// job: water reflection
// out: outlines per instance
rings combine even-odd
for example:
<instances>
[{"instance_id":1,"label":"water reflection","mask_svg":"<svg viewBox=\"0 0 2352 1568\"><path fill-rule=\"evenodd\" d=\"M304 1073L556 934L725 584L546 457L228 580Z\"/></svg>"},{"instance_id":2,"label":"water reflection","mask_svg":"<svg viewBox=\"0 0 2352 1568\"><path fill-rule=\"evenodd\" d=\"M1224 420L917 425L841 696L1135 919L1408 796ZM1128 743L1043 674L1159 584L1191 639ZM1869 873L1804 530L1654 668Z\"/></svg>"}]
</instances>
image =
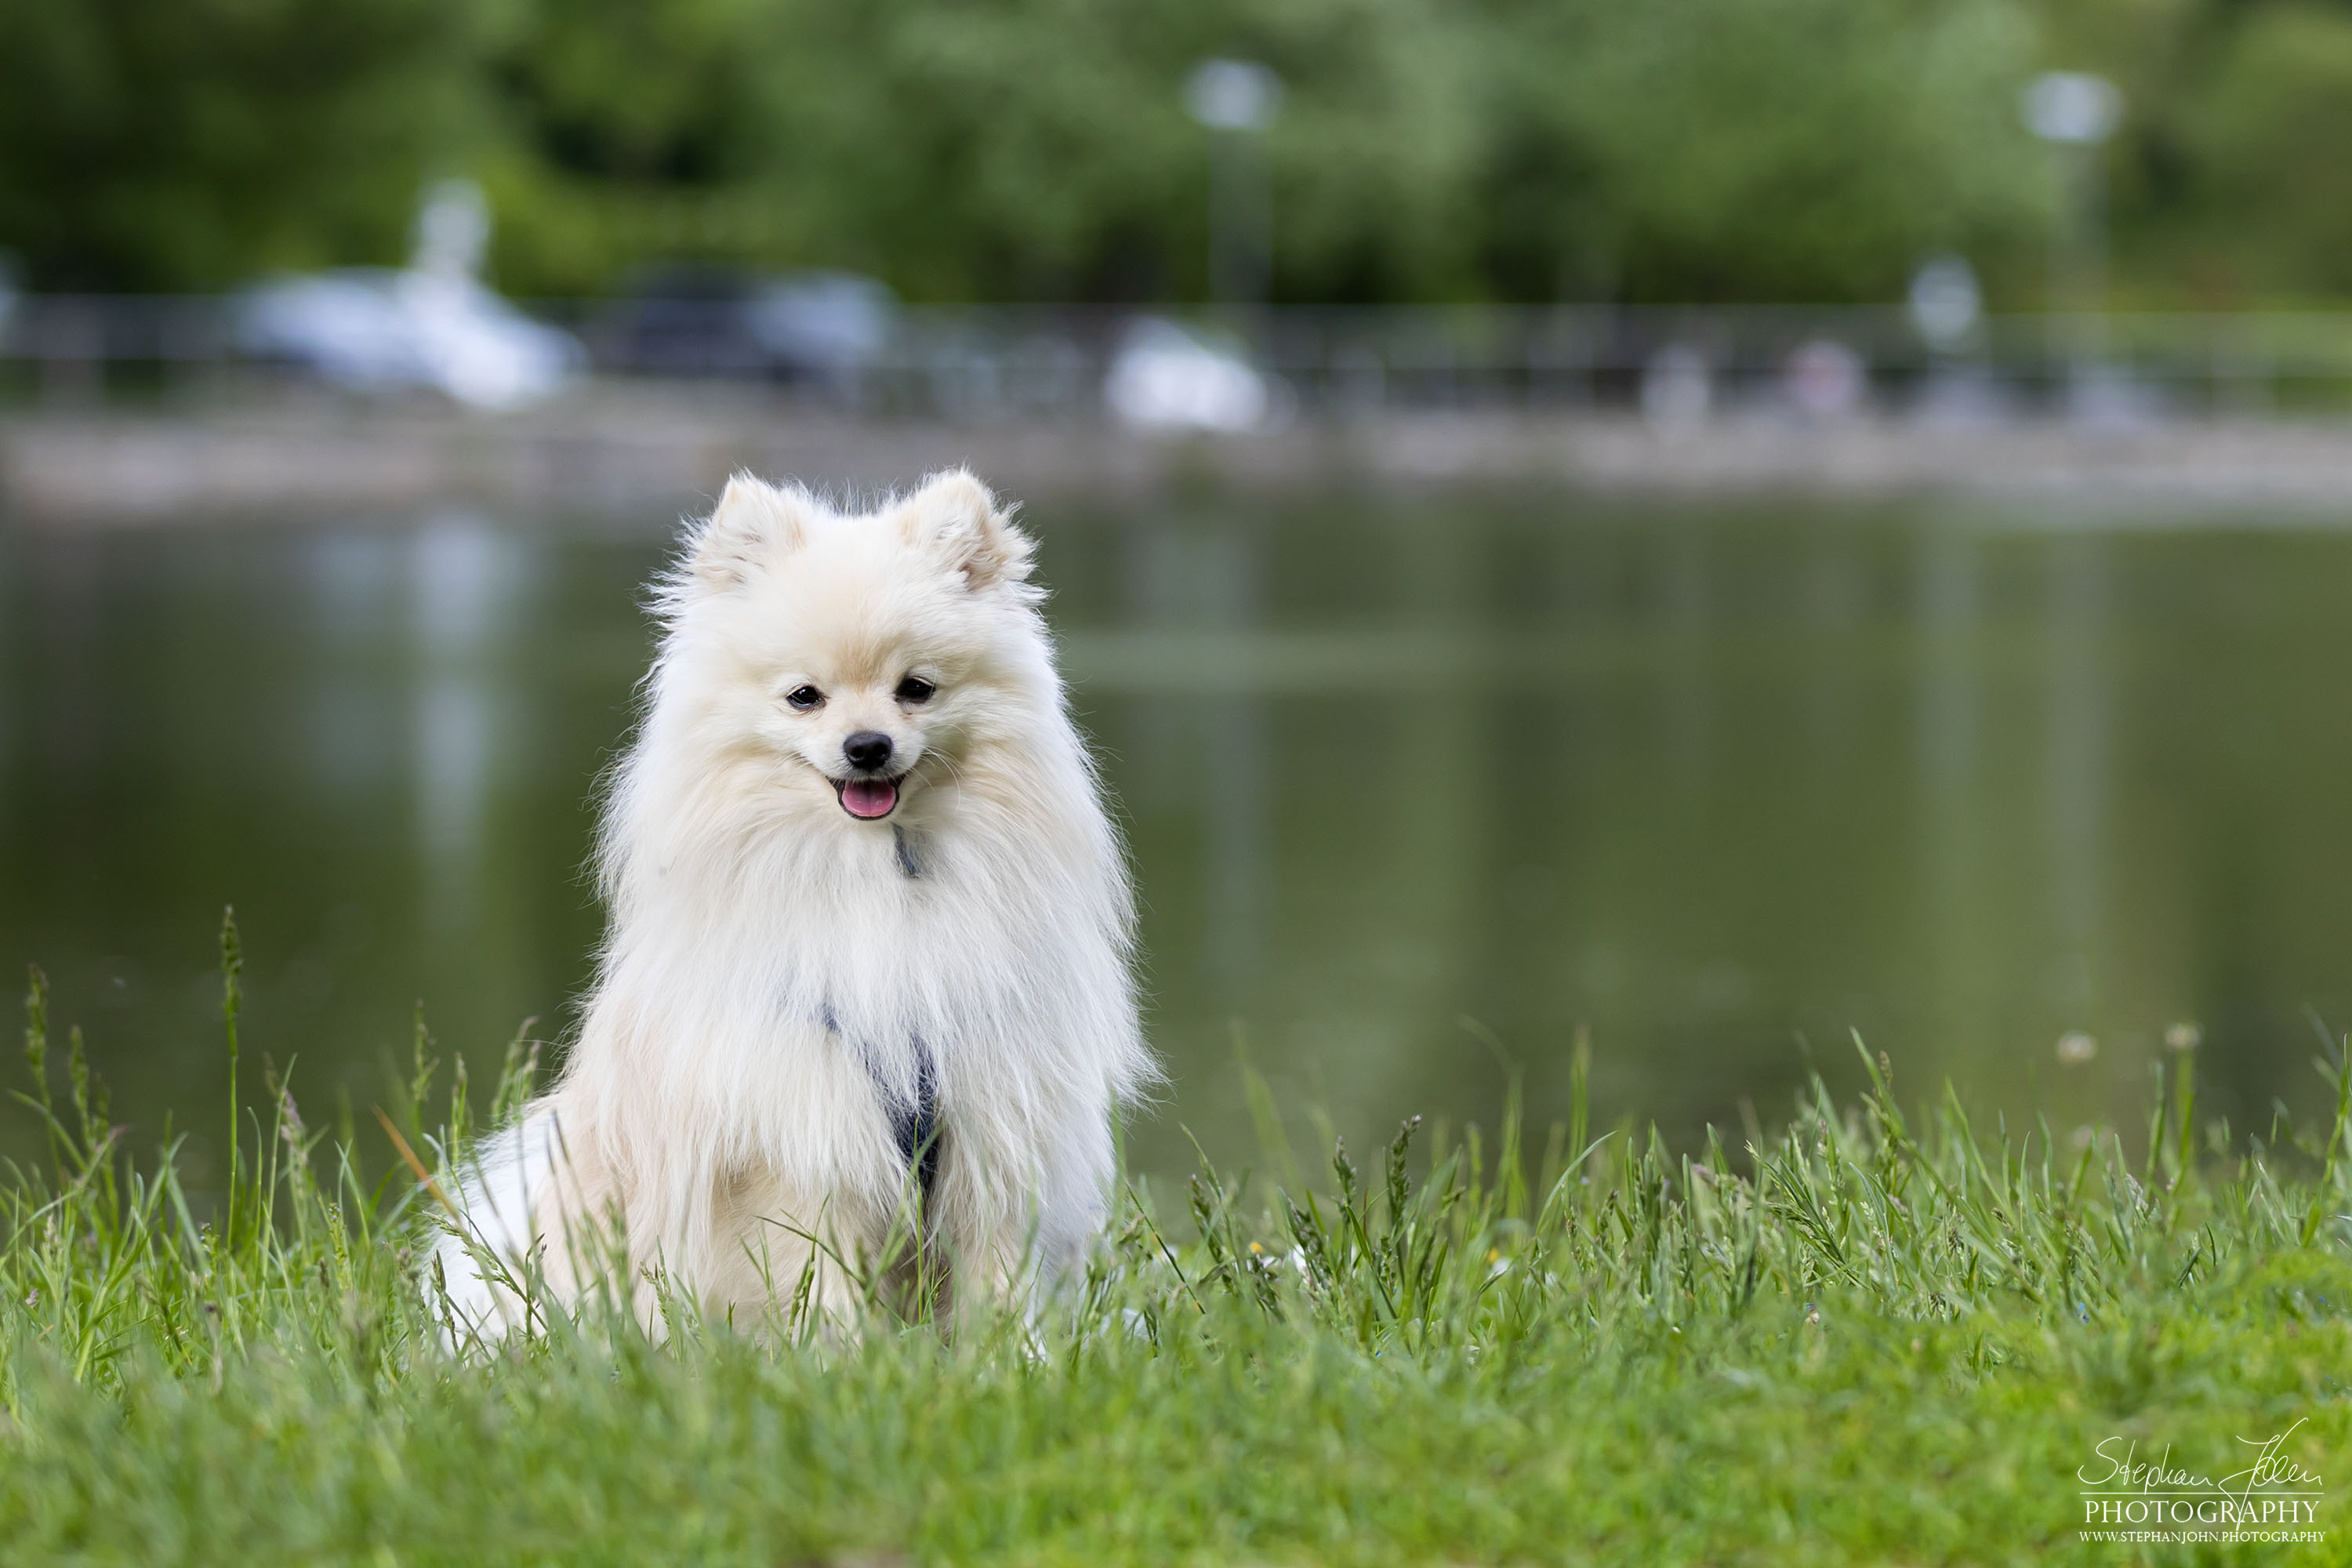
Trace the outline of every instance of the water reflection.
<instances>
[{"instance_id":1,"label":"water reflection","mask_svg":"<svg viewBox=\"0 0 2352 1568\"><path fill-rule=\"evenodd\" d=\"M1199 940L1202 967L1213 990L1202 1000L1236 1012L1244 1007L1257 976L1268 859L1266 836L1270 760L1262 704L1228 692L1156 707L1145 719L1142 743L1148 790L1158 803L1196 798L1204 805L1207 897ZM1129 623L1148 632L1172 630L1211 637L1232 634L1262 620L1254 531L1227 521L1185 529L1164 518L1129 531L1125 584Z\"/></svg>"},{"instance_id":2,"label":"water reflection","mask_svg":"<svg viewBox=\"0 0 2352 1568\"><path fill-rule=\"evenodd\" d=\"M2047 850L2051 868L2051 990L2061 1004L2087 1010L2095 1005L2100 944L2101 884L2108 786L2108 713L2112 676L2107 665L2107 577L2104 538L2087 534L2058 540L2049 551L2046 647Z\"/></svg>"},{"instance_id":3,"label":"water reflection","mask_svg":"<svg viewBox=\"0 0 2352 1568\"><path fill-rule=\"evenodd\" d=\"M416 531L408 554L412 656L417 671L413 758L416 855L427 933L443 941L474 935L496 742L510 734L515 714L499 714L509 661L498 659L495 637L501 627L519 618L519 592L527 556L484 518L466 512L434 516Z\"/></svg>"},{"instance_id":4,"label":"water reflection","mask_svg":"<svg viewBox=\"0 0 2352 1568\"><path fill-rule=\"evenodd\" d=\"M1850 1079L1852 1027L1891 1054L1914 1093L1950 1073L1979 1099L2068 1124L2136 1110L2164 1026L2195 1017L2208 1037L2208 1103L2260 1124L2276 1095L2302 1103L2308 1011L2351 1017L2352 839L2330 784L2352 760L2352 683L2336 647L2352 590L2352 534L2240 527L2135 532L2039 518L1433 503L1279 510L1209 506L1035 510L1073 688L1123 806L1141 886L1153 1032L1172 1067L1171 1101L1134 1133L1139 1157L1164 1169L1189 1158L1183 1126L1225 1155L1248 1143L1232 1060L1235 1026L1286 1094L1367 1135L1408 1111L1491 1117L1507 1068L1462 1017L1498 1036L1541 1117L1561 1109L1568 1042L1589 1025L1604 1114L1634 1110L1684 1129L1784 1102L1811 1063ZM249 1038L316 1096L383 1099L418 996L443 1041L489 1056L526 1014L558 1030L597 930L581 868L593 780L622 734L647 647L639 586L661 559L660 528L442 513L419 520L158 532L0 532L0 955L44 962L142 1130L210 1104L218 1076L210 934L221 902L237 902L253 957ZM2053 1046L2070 1029L2100 1040L2091 1063L2062 1067Z\"/></svg>"},{"instance_id":5,"label":"water reflection","mask_svg":"<svg viewBox=\"0 0 2352 1568\"><path fill-rule=\"evenodd\" d=\"M1983 828L1978 814L1983 663L1977 647L1981 607L1978 539L1972 531L1950 528L1924 531L1916 542L1918 633L1922 648L1917 686L1916 772L1921 807L1922 889L1927 911L1922 932L1930 971L1929 1005L1957 1039L1978 1045L1989 1037L1991 1021L1974 1006L1979 991L1969 982L1988 956L1972 951Z\"/></svg>"}]
</instances>

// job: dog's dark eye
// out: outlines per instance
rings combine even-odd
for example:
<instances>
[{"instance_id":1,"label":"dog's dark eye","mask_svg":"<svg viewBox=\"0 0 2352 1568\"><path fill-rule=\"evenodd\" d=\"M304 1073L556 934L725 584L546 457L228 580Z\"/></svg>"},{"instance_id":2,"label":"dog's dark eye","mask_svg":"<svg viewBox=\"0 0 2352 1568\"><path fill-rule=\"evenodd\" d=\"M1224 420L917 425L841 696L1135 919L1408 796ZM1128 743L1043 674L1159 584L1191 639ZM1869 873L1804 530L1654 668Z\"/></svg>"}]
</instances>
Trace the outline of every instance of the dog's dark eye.
<instances>
[{"instance_id":1,"label":"dog's dark eye","mask_svg":"<svg viewBox=\"0 0 2352 1568\"><path fill-rule=\"evenodd\" d=\"M813 710L821 705L824 700L822 692L813 686L805 684L795 688L786 694L785 700L794 710L805 712Z\"/></svg>"},{"instance_id":2,"label":"dog's dark eye","mask_svg":"<svg viewBox=\"0 0 2352 1568\"><path fill-rule=\"evenodd\" d=\"M896 696L899 701L909 704L919 704L929 700L935 693L936 688L933 683L919 677L910 675L902 680L897 688Z\"/></svg>"}]
</instances>

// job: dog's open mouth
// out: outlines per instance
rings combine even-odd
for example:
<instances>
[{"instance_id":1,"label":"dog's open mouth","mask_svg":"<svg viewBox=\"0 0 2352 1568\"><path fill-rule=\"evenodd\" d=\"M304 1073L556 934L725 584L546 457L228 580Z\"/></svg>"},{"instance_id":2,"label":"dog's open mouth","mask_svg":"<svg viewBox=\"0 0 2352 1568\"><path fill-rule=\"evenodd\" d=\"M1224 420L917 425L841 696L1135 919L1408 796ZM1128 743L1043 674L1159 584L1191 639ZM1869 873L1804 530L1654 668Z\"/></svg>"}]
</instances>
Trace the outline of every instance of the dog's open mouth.
<instances>
[{"instance_id":1,"label":"dog's open mouth","mask_svg":"<svg viewBox=\"0 0 2352 1568\"><path fill-rule=\"evenodd\" d=\"M888 816L898 803L901 784L906 774L893 778L856 778L830 781L843 807L852 816L864 820L878 820Z\"/></svg>"}]
</instances>

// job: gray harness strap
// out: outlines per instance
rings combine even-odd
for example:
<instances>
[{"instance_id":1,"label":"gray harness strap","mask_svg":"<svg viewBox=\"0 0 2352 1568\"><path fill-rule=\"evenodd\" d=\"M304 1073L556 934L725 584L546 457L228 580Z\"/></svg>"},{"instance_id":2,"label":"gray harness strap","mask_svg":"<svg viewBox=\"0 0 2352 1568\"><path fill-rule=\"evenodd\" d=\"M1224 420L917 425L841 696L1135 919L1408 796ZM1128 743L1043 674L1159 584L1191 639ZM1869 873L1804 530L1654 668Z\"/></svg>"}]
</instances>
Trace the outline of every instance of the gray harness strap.
<instances>
[{"instance_id":1,"label":"gray harness strap","mask_svg":"<svg viewBox=\"0 0 2352 1568\"><path fill-rule=\"evenodd\" d=\"M870 1052L842 1031L836 1016L828 1003L820 1016L825 1028L851 1047L867 1073L891 1126L893 1139L905 1165L914 1173L921 1196L929 1200L939 1169L940 1134L936 1066L932 1053L919 1036L912 1041L917 1068L914 1099L911 1104L884 1077Z\"/></svg>"},{"instance_id":2,"label":"gray harness strap","mask_svg":"<svg viewBox=\"0 0 2352 1568\"><path fill-rule=\"evenodd\" d=\"M829 1002L822 1010L821 1020L826 1029L850 1046L865 1067L891 1125L893 1138L905 1165L915 1173L920 1195L928 1201L938 1174L940 1139L936 1065L930 1049L919 1036L912 1040L916 1065L915 1098L910 1105L885 1078L869 1050L844 1033ZM910 880L921 878L924 868L914 840L901 824L892 824L894 860L900 874Z\"/></svg>"}]
</instances>

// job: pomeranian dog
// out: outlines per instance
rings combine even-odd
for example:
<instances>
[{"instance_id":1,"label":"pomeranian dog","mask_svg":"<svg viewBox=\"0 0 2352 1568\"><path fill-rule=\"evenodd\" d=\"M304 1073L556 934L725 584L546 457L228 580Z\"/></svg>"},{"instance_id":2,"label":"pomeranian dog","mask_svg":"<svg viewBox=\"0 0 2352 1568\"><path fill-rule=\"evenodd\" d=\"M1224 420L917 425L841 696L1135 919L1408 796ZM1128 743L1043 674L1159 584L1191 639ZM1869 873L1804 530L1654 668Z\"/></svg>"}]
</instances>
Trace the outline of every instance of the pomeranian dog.
<instances>
[{"instance_id":1,"label":"pomeranian dog","mask_svg":"<svg viewBox=\"0 0 2352 1568\"><path fill-rule=\"evenodd\" d=\"M1030 574L1034 544L978 479L959 469L863 515L843 515L806 490L736 476L656 590L662 633L637 736L612 779L596 858L610 925L577 1039L553 1087L456 1172L455 1222L433 1258L426 1285L457 1340L500 1335L525 1321L524 1289L570 1306L621 1266L620 1295L656 1331L656 1286L749 1329L793 1296L843 1323L916 1243L956 1311L976 1298L1025 1303L1079 1256L1100 1226L1114 1174L1113 1110L1152 1080L1130 973L1131 890L1089 756L1071 720Z\"/></svg>"}]
</instances>

